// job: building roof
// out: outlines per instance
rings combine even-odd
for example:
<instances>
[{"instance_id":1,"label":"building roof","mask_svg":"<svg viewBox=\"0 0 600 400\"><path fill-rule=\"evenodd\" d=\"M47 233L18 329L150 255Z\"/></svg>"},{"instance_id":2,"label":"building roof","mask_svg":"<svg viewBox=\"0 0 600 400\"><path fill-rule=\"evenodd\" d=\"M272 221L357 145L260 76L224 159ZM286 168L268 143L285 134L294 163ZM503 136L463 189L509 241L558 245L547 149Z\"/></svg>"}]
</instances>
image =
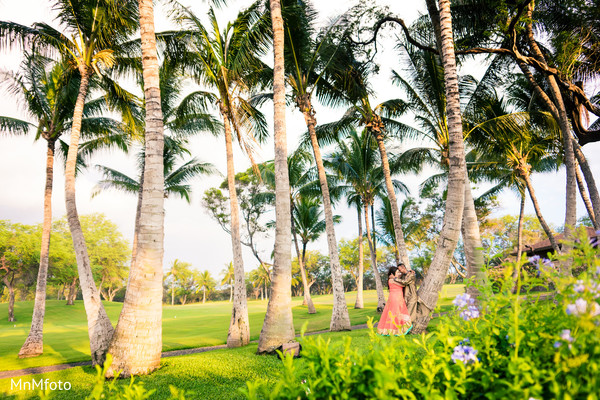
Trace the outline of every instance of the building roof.
<instances>
[{"instance_id":1,"label":"building roof","mask_svg":"<svg viewBox=\"0 0 600 400\"><path fill-rule=\"evenodd\" d=\"M522 250L530 256L537 254L541 255L545 255L549 252L553 252L553 249L549 239L546 239L530 245L525 244ZM598 247L600 239L600 235L591 227L586 227L586 232L590 240L597 239L594 243L594 247ZM559 243L559 247L563 247L561 242L564 240L564 234L562 233L554 236ZM516 255L516 248L511 255Z\"/></svg>"}]
</instances>

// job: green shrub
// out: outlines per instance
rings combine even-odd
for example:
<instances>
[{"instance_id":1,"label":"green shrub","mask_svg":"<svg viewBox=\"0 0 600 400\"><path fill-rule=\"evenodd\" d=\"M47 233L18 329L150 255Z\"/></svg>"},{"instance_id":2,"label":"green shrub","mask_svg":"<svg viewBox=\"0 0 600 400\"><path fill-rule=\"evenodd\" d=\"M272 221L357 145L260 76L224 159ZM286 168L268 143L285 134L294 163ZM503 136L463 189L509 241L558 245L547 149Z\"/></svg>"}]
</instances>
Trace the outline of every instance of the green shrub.
<instances>
[{"instance_id":1,"label":"green shrub","mask_svg":"<svg viewBox=\"0 0 600 400\"><path fill-rule=\"evenodd\" d=\"M557 291L551 299L540 298L540 294L513 295L512 271L521 265L507 264L497 294L488 287L481 288L482 296L478 305L465 294L455 300L455 310L440 320L435 331L426 335L391 338L377 336L370 324L370 345L363 349L353 346L350 337L338 346L319 338L303 338L303 359L301 363L288 357L284 361L284 370L276 386L265 382L248 382L245 394L248 399L358 399L366 398L443 399L467 398L472 399L598 399L600 387L600 307L597 302L600 294L600 260L598 252L582 236L571 252L554 260L530 260L540 270L539 274L526 274L517 282L518 288L539 286L550 280ZM575 271L584 271L576 278L560 276L553 265L570 260Z\"/></svg>"}]
</instances>

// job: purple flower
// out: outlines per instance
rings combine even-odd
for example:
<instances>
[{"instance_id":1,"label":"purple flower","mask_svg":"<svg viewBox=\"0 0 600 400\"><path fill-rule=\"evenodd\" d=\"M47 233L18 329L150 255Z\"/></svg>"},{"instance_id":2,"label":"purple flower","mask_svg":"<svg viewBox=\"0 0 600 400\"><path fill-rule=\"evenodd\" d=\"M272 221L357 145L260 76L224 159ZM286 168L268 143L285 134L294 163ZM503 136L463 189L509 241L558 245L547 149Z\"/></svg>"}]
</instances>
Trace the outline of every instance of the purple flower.
<instances>
[{"instance_id":1,"label":"purple flower","mask_svg":"<svg viewBox=\"0 0 600 400\"><path fill-rule=\"evenodd\" d=\"M533 264L538 264L541 259L542 258L538 255L536 255L529 258L528 261Z\"/></svg>"},{"instance_id":2,"label":"purple flower","mask_svg":"<svg viewBox=\"0 0 600 400\"><path fill-rule=\"evenodd\" d=\"M573 342L574 340L574 339L571 335L571 331L568 329L566 329L562 331L560 336L562 340L569 342Z\"/></svg>"},{"instance_id":3,"label":"purple flower","mask_svg":"<svg viewBox=\"0 0 600 400\"><path fill-rule=\"evenodd\" d=\"M460 344L455 347L451 358L456 364L459 360L464 364L468 364L473 362L477 362L479 361L476 356L478 352L477 350L470 346ZM468 341L468 338L464 340Z\"/></svg>"},{"instance_id":4,"label":"purple flower","mask_svg":"<svg viewBox=\"0 0 600 400\"><path fill-rule=\"evenodd\" d=\"M543 260L542 258L542 262L544 266L554 268L555 264L554 266L553 262L549 259L544 258Z\"/></svg>"},{"instance_id":5,"label":"purple flower","mask_svg":"<svg viewBox=\"0 0 600 400\"><path fill-rule=\"evenodd\" d=\"M470 305L465 310L460 313L460 317L467 321L471 319L478 318L480 315L479 309L475 306L474 305Z\"/></svg>"},{"instance_id":6,"label":"purple flower","mask_svg":"<svg viewBox=\"0 0 600 400\"><path fill-rule=\"evenodd\" d=\"M578 293L583 293L585 290L585 286L583 281L582 280L578 280L574 286L574 291Z\"/></svg>"},{"instance_id":7,"label":"purple flower","mask_svg":"<svg viewBox=\"0 0 600 400\"><path fill-rule=\"evenodd\" d=\"M457 296L456 297L453 301L453 305L460 309L464 308L471 305L474 305L475 301L469 294L465 293Z\"/></svg>"},{"instance_id":8,"label":"purple flower","mask_svg":"<svg viewBox=\"0 0 600 400\"><path fill-rule=\"evenodd\" d=\"M562 343L560 341L556 341L554 344L554 348L558 348L562 346Z\"/></svg>"},{"instance_id":9,"label":"purple flower","mask_svg":"<svg viewBox=\"0 0 600 400\"><path fill-rule=\"evenodd\" d=\"M573 304L567 305L566 312L569 316L570 315L578 316L586 313L587 309L587 301L582 298L578 298L575 302L575 304Z\"/></svg>"}]
</instances>

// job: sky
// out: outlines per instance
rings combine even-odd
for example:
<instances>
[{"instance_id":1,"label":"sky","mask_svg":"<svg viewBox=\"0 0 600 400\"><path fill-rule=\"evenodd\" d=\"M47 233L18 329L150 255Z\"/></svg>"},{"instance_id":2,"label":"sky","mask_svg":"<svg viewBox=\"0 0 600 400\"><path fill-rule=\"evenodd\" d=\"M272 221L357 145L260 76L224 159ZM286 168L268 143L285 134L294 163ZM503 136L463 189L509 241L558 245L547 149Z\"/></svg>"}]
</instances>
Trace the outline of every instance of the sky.
<instances>
[{"instance_id":1,"label":"sky","mask_svg":"<svg viewBox=\"0 0 600 400\"><path fill-rule=\"evenodd\" d=\"M232 259L231 239L207 213L201 206L202 193L209 188L221 185L226 169L224 139L203 135L190 140L189 148L200 161L213 163L223 175L200 178L194 181L191 203L171 197L165 201L165 243L164 266L166 271L175 259L191 263L194 269L209 270L216 277ZM0 134L0 219L27 224L37 224L42 222L45 167L45 141L33 141L33 134L21 137L10 137ZM79 214L101 213L117 224L124 236L132 242L137 197L112 191L104 192L92 198L91 193L101 177L93 167L76 178L77 204ZM533 175L533 181L543 214L547 220L557 226L564 222L564 168L555 173ZM0 0L0 18L27 25L40 21L51 23L53 14L48 0ZM399 69L398 55L393 46L380 46L377 61L383 66L372 82L379 101L403 96L400 90L389 83L391 68ZM90 165L104 164L135 177L135 153L128 155L116 151L96 154ZM392 0L380 1L376 4L389 6L391 11L410 22L426 10L424 1L402 2ZM53 204L53 218L57 219L65 215L63 161L57 160L55 166ZM336 225L336 239L350 239L357 235L355 212L340 204L334 212L342 216L342 222ZM294 150L300 136L306 130L304 120L299 111L288 107L286 117L289 151ZM315 1L316 7L323 21L345 11L352 4L343 0ZM0 86L0 115L27 118L23 111ZM514 194L507 192L499 196L499 207L493 215L518 214L520 203ZM595 176L600 180L600 143L585 145L584 150ZM222 25L234 18L238 11L250 2L232 0L228 8L217 13ZM328 109L316 103L315 107L319 123L334 121L343 114L344 109ZM20 60L19 52L0 52L0 69L9 70L17 68ZM418 195L418 185L427 177L428 170L419 175L398 177L411 189L413 196ZM160 4L156 10L156 31L173 28ZM273 233L259 240L259 248L264 258L269 258L273 248ZM234 152L236 172L246 170L251 164L236 146ZM273 143L271 139L260 148L257 162L269 161L273 155ZM477 63L467 63L460 72L481 76L484 67ZM245 271L253 270L258 264L248 249L244 248ZM206 2L186 1L197 15L207 12ZM308 248L327 253L326 241L323 237ZM583 204L578 196L578 217L585 215ZM272 119L271 104L263 108L268 120ZM528 199L525 212L533 215L533 207ZM485 191L485 187L475 188L475 194Z\"/></svg>"}]
</instances>

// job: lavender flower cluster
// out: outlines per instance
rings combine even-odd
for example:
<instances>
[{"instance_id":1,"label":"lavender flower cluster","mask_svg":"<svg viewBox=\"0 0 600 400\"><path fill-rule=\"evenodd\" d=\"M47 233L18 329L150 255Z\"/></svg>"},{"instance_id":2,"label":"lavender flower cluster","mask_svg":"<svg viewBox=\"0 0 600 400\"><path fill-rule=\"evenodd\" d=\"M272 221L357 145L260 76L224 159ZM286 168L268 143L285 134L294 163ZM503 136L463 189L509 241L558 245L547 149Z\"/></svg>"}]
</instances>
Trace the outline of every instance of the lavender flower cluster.
<instances>
[{"instance_id":1,"label":"lavender flower cluster","mask_svg":"<svg viewBox=\"0 0 600 400\"><path fill-rule=\"evenodd\" d=\"M460 361L464 364L468 364L473 363L479 361L476 356L479 351L468 345L470 339L466 338L464 340L459 342L459 344L454 349L451 359L456 363Z\"/></svg>"},{"instance_id":2,"label":"lavender flower cluster","mask_svg":"<svg viewBox=\"0 0 600 400\"><path fill-rule=\"evenodd\" d=\"M554 348L558 348L562 346L563 342L568 343L568 347L571 348L571 343L575 340L571 335L571 330L569 329L564 329L561 333L560 337L561 337L562 342L557 340L554 344Z\"/></svg>"},{"instance_id":3,"label":"lavender flower cluster","mask_svg":"<svg viewBox=\"0 0 600 400\"><path fill-rule=\"evenodd\" d=\"M585 315L589 312L590 316L593 317L600 315L600 307L597 302L592 302L588 307L588 302L582 298L578 298L574 304L569 304L566 308L566 312L568 315L579 316Z\"/></svg>"},{"instance_id":4,"label":"lavender flower cluster","mask_svg":"<svg viewBox=\"0 0 600 400\"><path fill-rule=\"evenodd\" d=\"M467 321L471 319L478 318L480 314L479 310L475 304L475 300L470 295L465 293L466 294L459 295L454 299L453 303L460 311L461 309L460 317Z\"/></svg>"}]
</instances>

